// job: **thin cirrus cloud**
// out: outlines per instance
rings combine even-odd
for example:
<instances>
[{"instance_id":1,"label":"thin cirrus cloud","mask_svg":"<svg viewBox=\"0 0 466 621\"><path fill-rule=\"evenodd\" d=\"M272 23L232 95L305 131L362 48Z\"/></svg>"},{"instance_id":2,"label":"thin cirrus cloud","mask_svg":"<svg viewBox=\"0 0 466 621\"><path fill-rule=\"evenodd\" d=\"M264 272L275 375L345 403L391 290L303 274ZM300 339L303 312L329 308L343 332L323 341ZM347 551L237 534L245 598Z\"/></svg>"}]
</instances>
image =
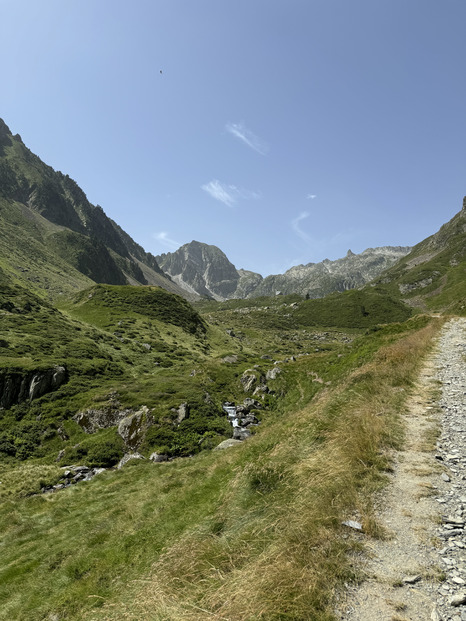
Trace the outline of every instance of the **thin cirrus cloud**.
<instances>
[{"instance_id":1,"label":"thin cirrus cloud","mask_svg":"<svg viewBox=\"0 0 466 621\"><path fill-rule=\"evenodd\" d=\"M160 232L153 235L154 238L167 248L171 250L175 250L179 248L181 245L180 243L168 237L168 233L166 232Z\"/></svg>"},{"instance_id":2,"label":"thin cirrus cloud","mask_svg":"<svg viewBox=\"0 0 466 621\"><path fill-rule=\"evenodd\" d=\"M260 192L256 192L241 188L234 185L223 183L216 179L215 179L201 186L202 189L215 199L230 207L236 203L238 199L257 199L261 198Z\"/></svg>"},{"instance_id":3,"label":"thin cirrus cloud","mask_svg":"<svg viewBox=\"0 0 466 621\"><path fill-rule=\"evenodd\" d=\"M269 151L269 147L265 141L264 141L247 128L243 122L238 123L226 123L225 129L231 134L237 138L249 147L262 155L266 155Z\"/></svg>"},{"instance_id":4,"label":"thin cirrus cloud","mask_svg":"<svg viewBox=\"0 0 466 621\"><path fill-rule=\"evenodd\" d=\"M307 233L301 229L300 224L302 221L308 218L310 214L307 212L301 212L298 216L291 221L291 225L294 232L303 240L307 242L311 241L311 237Z\"/></svg>"},{"instance_id":5,"label":"thin cirrus cloud","mask_svg":"<svg viewBox=\"0 0 466 621\"><path fill-rule=\"evenodd\" d=\"M310 199L312 200L318 197L316 196L318 195L312 194L307 194L306 197L306 199Z\"/></svg>"}]
</instances>

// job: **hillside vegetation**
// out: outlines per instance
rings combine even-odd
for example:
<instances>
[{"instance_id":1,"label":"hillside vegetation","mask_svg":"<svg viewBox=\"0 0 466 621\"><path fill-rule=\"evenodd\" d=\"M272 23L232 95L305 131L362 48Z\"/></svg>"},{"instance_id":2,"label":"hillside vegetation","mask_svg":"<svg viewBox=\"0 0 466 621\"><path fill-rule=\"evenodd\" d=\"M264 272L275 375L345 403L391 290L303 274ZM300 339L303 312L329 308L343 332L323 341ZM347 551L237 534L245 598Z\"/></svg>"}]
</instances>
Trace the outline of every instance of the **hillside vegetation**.
<instances>
[{"instance_id":1,"label":"hillside vegetation","mask_svg":"<svg viewBox=\"0 0 466 621\"><path fill-rule=\"evenodd\" d=\"M3 501L0 516L3 538L3 568L0 583L1 619L42 619L52 615L68 619L206 619L304 619L332 620L332 599L344 581L357 580L357 568L352 566L350 553L360 544L347 536L341 522L352 517L362 521L367 536L380 536L369 494L385 483L383 473L390 468L389 449L403 441L398 419L420 360L440 322L422 316L344 341L339 333L329 334L319 350L286 363L274 384L275 396L256 434L241 445L225 451L205 450L194 458L157 464L136 460L119 470L110 470L90 481L50 494L29 495L45 482L59 476L59 467L46 457L4 462L1 473ZM172 391L181 387L170 379Z\"/></svg>"},{"instance_id":2,"label":"hillside vegetation","mask_svg":"<svg viewBox=\"0 0 466 621\"><path fill-rule=\"evenodd\" d=\"M429 312L447 312L464 316L466 312L466 197L464 198L462 210L458 213L436 233L416 245L410 253L387 271L376 282L392 295L397 296L412 307Z\"/></svg>"}]
</instances>

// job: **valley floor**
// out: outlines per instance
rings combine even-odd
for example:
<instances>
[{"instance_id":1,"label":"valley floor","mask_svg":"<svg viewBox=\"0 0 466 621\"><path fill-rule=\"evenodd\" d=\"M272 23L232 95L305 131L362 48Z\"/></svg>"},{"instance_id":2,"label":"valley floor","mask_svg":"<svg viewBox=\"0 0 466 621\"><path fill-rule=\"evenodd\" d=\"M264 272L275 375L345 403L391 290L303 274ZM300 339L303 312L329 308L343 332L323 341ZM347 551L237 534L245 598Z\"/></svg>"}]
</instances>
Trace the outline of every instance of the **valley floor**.
<instances>
[{"instance_id":1,"label":"valley floor","mask_svg":"<svg viewBox=\"0 0 466 621\"><path fill-rule=\"evenodd\" d=\"M466 319L455 318L444 326L435 349L426 361L407 406L404 418L406 433L404 448L396 453L392 483L380 499L379 519L386 533L384 538L372 541L369 547L369 556L362 561L366 580L361 586L351 589L341 604L339 618L351 621L460 621L466 619L466 540L464 528L466 516L466 439L464 435L466 428Z\"/></svg>"}]
</instances>

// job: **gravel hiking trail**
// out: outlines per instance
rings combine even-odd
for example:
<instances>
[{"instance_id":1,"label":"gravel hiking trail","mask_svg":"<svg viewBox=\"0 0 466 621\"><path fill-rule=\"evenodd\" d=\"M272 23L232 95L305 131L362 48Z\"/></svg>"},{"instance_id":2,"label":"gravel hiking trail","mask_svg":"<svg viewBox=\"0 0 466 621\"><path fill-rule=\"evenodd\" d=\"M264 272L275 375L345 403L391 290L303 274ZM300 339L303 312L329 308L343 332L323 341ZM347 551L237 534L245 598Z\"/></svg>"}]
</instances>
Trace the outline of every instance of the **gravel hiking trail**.
<instances>
[{"instance_id":1,"label":"gravel hiking trail","mask_svg":"<svg viewBox=\"0 0 466 621\"><path fill-rule=\"evenodd\" d=\"M466 621L466 455L466 318L453 318L444 325L434 349L426 359L407 403L404 419L406 437L403 449L394 454L394 468L390 483L380 498L378 518L388 535L385 540L367 539L362 535L354 535L365 542L366 553L355 562L363 571L364 581L359 587L349 587L338 608L337 616L344 621Z\"/></svg>"}]
</instances>

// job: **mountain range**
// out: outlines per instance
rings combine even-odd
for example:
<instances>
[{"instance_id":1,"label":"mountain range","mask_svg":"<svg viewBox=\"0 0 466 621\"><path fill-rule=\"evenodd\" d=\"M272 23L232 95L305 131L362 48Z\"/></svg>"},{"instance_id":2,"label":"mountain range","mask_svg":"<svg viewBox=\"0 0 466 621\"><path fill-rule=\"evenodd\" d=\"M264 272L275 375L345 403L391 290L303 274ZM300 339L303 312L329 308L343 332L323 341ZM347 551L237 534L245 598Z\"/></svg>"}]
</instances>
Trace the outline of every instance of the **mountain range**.
<instances>
[{"instance_id":1,"label":"mountain range","mask_svg":"<svg viewBox=\"0 0 466 621\"><path fill-rule=\"evenodd\" d=\"M17 282L21 282L36 291L46 291L50 298L82 289L94 283L144 285L157 285L191 300L206 297L221 300L293 293L314 298L364 285L409 252L409 247L369 248L357 256L350 251L345 258L296 266L283 274L264 277L257 273L236 268L218 247L194 241L183 246L175 252L154 256L146 251L104 213L102 208L89 202L84 192L73 179L47 165L27 148L18 134L14 135L0 118L0 268Z\"/></svg>"},{"instance_id":2,"label":"mountain range","mask_svg":"<svg viewBox=\"0 0 466 621\"><path fill-rule=\"evenodd\" d=\"M320 298L333 292L340 292L360 287L376 277L382 272L410 252L410 247L390 246L370 248L359 254L354 254L350 249L345 257L333 261L326 259L321 262L295 266L287 270L284 274L272 275L263 278L260 274L242 269L237 270L222 251L215 246L193 241L172 252L156 256L157 261L163 270L184 290L220 301L235 298L246 298L296 293L306 298Z\"/></svg>"}]
</instances>

